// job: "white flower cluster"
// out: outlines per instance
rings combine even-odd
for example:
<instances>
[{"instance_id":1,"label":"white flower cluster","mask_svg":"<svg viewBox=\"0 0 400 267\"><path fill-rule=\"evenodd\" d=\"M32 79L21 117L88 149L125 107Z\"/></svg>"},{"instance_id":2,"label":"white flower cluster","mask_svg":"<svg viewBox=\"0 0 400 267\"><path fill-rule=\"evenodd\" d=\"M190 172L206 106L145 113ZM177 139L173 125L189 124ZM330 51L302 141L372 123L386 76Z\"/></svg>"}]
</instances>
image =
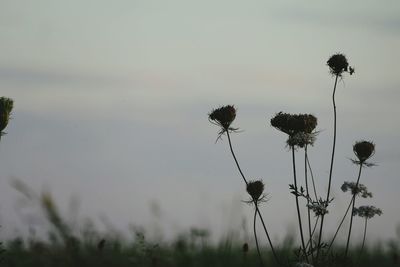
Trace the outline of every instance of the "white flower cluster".
<instances>
[{"instance_id":1,"label":"white flower cluster","mask_svg":"<svg viewBox=\"0 0 400 267\"><path fill-rule=\"evenodd\" d=\"M319 216L327 214L328 212L327 208L324 202L314 202L306 205L306 206L314 212L316 216Z\"/></svg>"},{"instance_id":2,"label":"white flower cluster","mask_svg":"<svg viewBox=\"0 0 400 267\"><path fill-rule=\"evenodd\" d=\"M359 208L355 208L353 212L353 216L357 215L360 217L366 218L369 219L377 215L381 216L383 212L382 211L382 210L373 206L360 206Z\"/></svg>"},{"instance_id":3,"label":"white flower cluster","mask_svg":"<svg viewBox=\"0 0 400 267\"><path fill-rule=\"evenodd\" d=\"M366 186L362 184L358 184L358 186L356 189L356 183L352 182L344 182L342 186L341 185L341 190L344 192L346 192L350 190L353 193L351 194L360 195L364 198L368 198L368 197L372 198L372 193L370 192L368 192L368 190Z\"/></svg>"}]
</instances>

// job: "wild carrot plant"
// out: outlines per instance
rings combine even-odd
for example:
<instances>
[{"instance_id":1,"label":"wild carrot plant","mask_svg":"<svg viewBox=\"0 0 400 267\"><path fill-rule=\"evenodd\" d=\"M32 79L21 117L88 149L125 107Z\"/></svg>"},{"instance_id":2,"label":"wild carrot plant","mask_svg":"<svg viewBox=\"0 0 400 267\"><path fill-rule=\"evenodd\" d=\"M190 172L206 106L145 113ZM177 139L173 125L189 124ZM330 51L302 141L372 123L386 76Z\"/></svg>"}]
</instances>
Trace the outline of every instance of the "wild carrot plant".
<instances>
[{"instance_id":1,"label":"wild carrot plant","mask_svg":"<svg viewBox=\"0 0 400 267\"><path fill-rule=\"evenodd\" d=\"M258 207L259 199L261 195L264 188L262 181L254 182L249 182L242 171L236 156L234 152L230 135L230 132L235 132L239 129L231 127L231 125L234 120L236 116L236 108L232 105L227 105L213 110L209 115L209 121L214 124L221 128L217 140L221 138L222 135L226 133L228 140L230 150L238 170L243 180L246 185L246 188L251 197L254 204L255 210L259 217L266 235L274 257L279 264L279 260L276 253L271 239L262 215ZM254 216L254 226L256 221L256 216ZM255 237L257 241L257 235L254 229ZM259 251L258 242L256 242L258 251ZM262 261L261 254L259 254L261 263ZM261 188L261 183L262 185L262 191Z\"/></svg>"},{"instance_id":2,"label":"wild carrot plant","mask_svg":"<svg viewBox=\"0 0 400 267\"><path fill-rule=\"evenodd\" d=\"M338 53L331 56L327 62L330 72L335 78L334 86L332 95L333 115L333 140L331 157L329 173L328 187L326 199L326 204L328 204L330 199L330 195L332 180L335 152L336 145L337 127L337 117L335 96L337 84L339 78L343 78L343 74L346 72L349 72L351 76L354 72L354 68L350 67L350 68L346 57L342 54ZM317 247L317 261L319 256L321 244L325 214L324 213L321 217L320 229Z\"/></svg>"},{"instance_id":3,"label":"wild carrot plant","mask_svg":"<svg viewBox=\"0 0 400 267\"><path fill-rule=\"evenodd\" d=\"M341 53L332 55L327 62L330 72L334 78L334 84L332 96L333 116L333 138L326 196L318 194L310 161L308 155L308 148L314 144L318 133L315 129L317 125L317 118L310 114L290 114L282 112L277 113L270 121L271 126L288 135L286 145L291 152L291 162L293 174L293 184L289 185L290 193L294 195L301 246L296 254L298 262L295 266L324 266L331 258L329 252L342 225L351 208L350 220L344 257L347 261L353 222L353 216L357 215L364 218L364 232L361 253L365 242L367 225L367 221L375 215L381 215L383 211L372 206L355 207L356 195L365 198L372 197L372 195L363 184L359 183L362 167L370 167L375 165L366 161L375 153L375 145L368 141L360 141L355 143L353 150L357 158L352 162L359 166L356 182L345 182L342 187L343 192L350 190L352 195L350 202L340 222L332 239L329 243L323 242L323 229L325 217L329 211L328 207L334 200L331 195L337 134L337 119L335 95L338 81L343 78L344 73L354 74L354 68L350 67L345 56ZM257 213L262 224L276 262L280 265L285 261L278 258L258 206L259 202L264 199L264 184L261 180L248 182L241 169L233 149L230 133L235 132L239 129L230 127L236 116L236 110L233 105L227 105L213 110L209 115L209 121L221 128L217 140L226 134L231 153L241 176L251 197L250 203L254 204L255 210L253 221L253 228L257 250L262 265L262 256L256 231L256 225ZM304 179L305 189L300 183L296 169L296 152L304 148ZM306 208L308 236L303 228L304 223L301 213L302 208ZM306 202L304 206L300 203L303 198ZM308 177L311 176L312 190ZM314 233L319 225L318 235ZM315 215L312 220L311 213Z\"/></svg>"}]
</instances>

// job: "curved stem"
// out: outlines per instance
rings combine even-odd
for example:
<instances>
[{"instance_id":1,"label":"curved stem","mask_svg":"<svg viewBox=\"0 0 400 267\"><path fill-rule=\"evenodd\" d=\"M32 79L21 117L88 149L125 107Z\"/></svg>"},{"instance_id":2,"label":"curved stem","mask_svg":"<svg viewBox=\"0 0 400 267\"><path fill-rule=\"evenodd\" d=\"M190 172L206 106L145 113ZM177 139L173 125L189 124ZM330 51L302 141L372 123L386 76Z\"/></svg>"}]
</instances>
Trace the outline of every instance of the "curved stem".
<instances>
[{"instance_id":1,"label":"curved stem","mask_svg":"<svg viewBox=\"0 0 400 267\"><path fill-rule=\"evenodd\" d=\"M332 175L333 171L334 159L336 143L336 137L337 119L336 108L335 95L337 83L339 75L336 75L335 80L335 82L332 97L333 108L334 116L334 122L333 141L332 150L330 168L329 175L328 188L326 200L326 205L328 205L329 201L331 187ZM321 218L321 221L317 249L317 261L319 256L320 250L320 246L321 244L323 227L325 214L323 214Z\"/></svg>"},{"instance_id":2,"label":"curved stem","mask_svg":"<svg viewBox=\"0 0 400 267\"><path fill-rule=\"evenodd\" d=\"M301 240L304 255L308 264L308 261L309 263L305 245L303 233L302 223L299 205L299 201L298 199L299 197L296 193L295 198L296 202L296 206L298 218L299 227ZM296 192L297 193L298 188L297 185L296 171L295 162L295 155L294 146L291 146L292 154L292 162L293 170L294 184Z\"/></svg>"},{"instance_id":3,"label":"curved stem","mask_svg":"<svg viewBox=\"0 0 400 267\"><path fill-rule=\"evenodd\" d=\"M315 199L316 200L318 200L318 198L315 184L313 172L309 161L308 154L307 152L306 158L308 167L310 171L310 174L312 182L313 188Z\"/></svg>"},{"instance_id":4,"label":"curved stem","mask_svg":"<svg viewBox=\"0 0 400 267\"><path fill-rule=\"evenodd\" d=\"M280 262L278 258L271 240L270 236L268 232L264 221L261 213L257 205L255 205L256 211L259 216L261 222L267 237L271 250L278 265L280 265ZM228 139L230 150L235 162L238 169L246 185L246 187L248 183L241 169L237 159L233 150L232 144L230 136L229 131L226 131Z\"/></svg>"},{"instance_id":5,"label":"curved stem","mask_svg":"<svg viewBox=\"0 0 400 267\"><path fill-rule=\"evenodd\" d=\"M305 182L307 197L307 213L309 237L309 242L308 242L310 245L311 257L314 258L312 238L311 219L310 209L308 207L309 202L310 204L310 199L309 194L307 168L308 170L307 161L307 145L305 145L304 152L304 162L305 178Z\"/></svg>"},{"instance_id":6,"label":"curved stem","mask_svg":"<svg viewBox=\"0 0 400 267\"><path fill-rule=\"evenodd\" d=\"M347 258L348 251L350 239L352 227L353 219L354 216L353 215L355 203L355 200L358 188L359 182L361 175L362 166L363 166L362 162L358 165L360 165L358 177L357 182L355 188L356 192L353 193L352 204L352 208L350 216L351 216L350 220L350 224L349 229L347 240L345 254L345 258Z\"/></svg>"},{"instance_id":7,"label":"curved stem","mask_svg":"<svg viewBox=\"0 0 400 267\"><path fill-rule=\"evenodd\" d=\"M264 265L261 254L258 242L257 234L256 229L256 223L257 209L255 209L253 220L253 229L255 240L257 251L259 258L260 262L260 266L264 266ZM257 204L255 200L255 204L257 207Z\"/></svg>"},{"instance_id":8,"label":"curved stem","mask_svg":"<svg viewBox=\"0 0 400 267\"><path fill-rule=\"evenodd\" d=\"M227 130L226 133L227 133L228 141L231 153L233 157L237 167L246 185L246 187L248 183L247 180L244 175L241 169L237 159L233 150L232 144L229 132L229 130Z\"/></svg>"},{"instance_id":9,"label":"curved stem","mask_svg":"<svg viewBox=\"0 0 400 267\"><path fill-rule=\"evenodd\" d=\"M314 234L317 226L318 225L319 217L320 216L318 216L314 224L313 229L311 235L311 237L313 237ZM312 238L311 239L307 242L306 247L307 248L311 240L312 243Z\"/></svg>"},{"instance_id":10,"label":"curved stem","mask_svg":"<svg viewBox=\"0 0 400 267\"><path fill-rule=\"evenodd\" d=\"M353 199L351 198L350 202L342 219L334 235L334 236L331 241L328 247L327 252L329 252L330 248L331 248L338 233L344 221L347 216L348 212L349 211L351 206L352 206L352 201Z\"/></svg>"}]
</instances>

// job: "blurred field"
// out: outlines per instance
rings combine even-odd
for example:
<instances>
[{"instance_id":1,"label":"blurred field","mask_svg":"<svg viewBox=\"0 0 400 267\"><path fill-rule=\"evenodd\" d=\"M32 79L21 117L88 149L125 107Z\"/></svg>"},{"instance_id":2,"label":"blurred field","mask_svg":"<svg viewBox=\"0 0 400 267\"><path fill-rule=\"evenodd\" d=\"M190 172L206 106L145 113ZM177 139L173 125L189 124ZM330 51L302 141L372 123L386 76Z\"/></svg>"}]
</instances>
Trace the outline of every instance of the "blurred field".
<instances>
[{"instance_id":1,"label":"blurred field","mask_svg":"<svg viewBox=\"0 0 400 267\"><path fill-rule=\"evenodd\" d=\"M217 245L208 245L207 240L193 232L185 236L181 236L171 243L158 244L146 241L145 237L138 232L135 239L126 243L116 239L103 239L95 235L84 237L77 239L71 237L63 242L55 238L49 242L41 242L33 240L24 241L16 239L6 243L6 252L2 254L1 266L102 266L202 266L260 266L254 246L250 246L249 251L244 253L241 244L235 244L228 241L224 241ZM357 263L353 266L399 266L398 253L398 248L394 242L391 247L378 246L367 250L359 260L357 256L353 260ZM288 266L294 266L293 252L295 249L287 243L279 249L279 256L286 259ZM263 256L267 266L276 266L268 249L263 248ZM357 250L353 250L351 254L358 255ZM342 266L339 264L326 266Z\"/></svg>"},{"instance_id":2,"label":"blurred field","mask_svg":"<svg viewBox=\"0 0 400 267\"><path fill-rule=\"evenodd\" d=\"M29 236L19 237L0 243L0 266L20 267L31 266L155 266L175 267L226 266L260 266L253 238L245 241L231 238L233 234L218 242L211 241L212 237L207 229L193 228L168 241L149 239L148 236L155 236L140 227L132 227L131 234L122 234L116 230L101 231L89 220L81 226L71 225L68 221L59 211L55 202L50 193L37 194L25 184L16 180L13 185L25 198L40 205L41 210L48 224L47 234L37 234L31 228ZM359 252L360 248L356 247L351 251L353 266L400 266L400 235L389 241L365 248L361 257ZM289 235L281 243L276 245L278 255L285 266L296 266L296 252L299 248L295 246L295 238ZM337 254L329 255L330 261L323 266L342 266L341 256L344 248L338 247L332 250ZM275 262L269 247L262 247L262 254L265 266L278 266ZM249 242L247 250L243 249L245 242Z\"/></svg>"}]
</instances>

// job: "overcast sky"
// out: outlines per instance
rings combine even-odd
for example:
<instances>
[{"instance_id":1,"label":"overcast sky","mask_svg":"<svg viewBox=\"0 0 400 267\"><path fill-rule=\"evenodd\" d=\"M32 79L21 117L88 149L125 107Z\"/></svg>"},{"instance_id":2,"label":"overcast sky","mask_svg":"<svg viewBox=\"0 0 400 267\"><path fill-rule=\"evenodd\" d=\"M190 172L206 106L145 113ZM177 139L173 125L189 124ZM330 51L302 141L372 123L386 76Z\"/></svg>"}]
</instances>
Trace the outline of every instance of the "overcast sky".
<instances>
[{"instance_id":1,"label":"overcast sky","mask_svg":"<svg viewBox=\"0 0 400 267\"><path fill-rule=\"evenodd\" d=\"M285 147L285 136L269 126L269 120L276 112L311 113L318 117L320 134L310 154L320 193L326 193L332 135L332 117L331 95L334 80L325 64L329 56L337 52L343 52L357 72L352 76L344 75L337 88L338 124L338 140L333 184L334 208L328 216L328 230L332 231L349 200L349 195L339 191L343 181L355 181L358 168L350 163L353 142L364 139L376 142L376 153L372 159L378 166L363 170L362 181L374 194L374 199L358 203L375 205L383 209L385 215L373 219L369 225L369 240L393 238L400 220L400 213L398 208L400 181L397 168L400 161L399 120L400 1L321 1L213 0L191 1L186 0L68 1L40 0L34 1L0 0L0 95L13 98L15 103L12 119L0 144L0 219L2 236L26 234L29 227L41 228L43 224L33 206L20 205L21 195L12 188L10 181L17 178L32 187L36 192L51 191L64 215L69 218L71 199L79 200L78 222L90 217L101 225L106 220L120 230L128 229L129 224L146 225L150 235L160 228L166 239L193 226L208 228L217 238L232 230L240 230L244 217L250 224L252 208L240 202L248 197L230 154L226 138L214 143L219 129L208 122L206 114L219 105L234 104L239 110L234 125L243 131L232 136L237 155L249 179L264 179L270 200L261 208L274 239L280 238L291 229L297 233L294 201L287 184L292 183L290 154ZM359 219L354 234L361 234L362 226ZM302 172L302 155L298 154L299 171Z\"/></svg>"}]
</instances>

